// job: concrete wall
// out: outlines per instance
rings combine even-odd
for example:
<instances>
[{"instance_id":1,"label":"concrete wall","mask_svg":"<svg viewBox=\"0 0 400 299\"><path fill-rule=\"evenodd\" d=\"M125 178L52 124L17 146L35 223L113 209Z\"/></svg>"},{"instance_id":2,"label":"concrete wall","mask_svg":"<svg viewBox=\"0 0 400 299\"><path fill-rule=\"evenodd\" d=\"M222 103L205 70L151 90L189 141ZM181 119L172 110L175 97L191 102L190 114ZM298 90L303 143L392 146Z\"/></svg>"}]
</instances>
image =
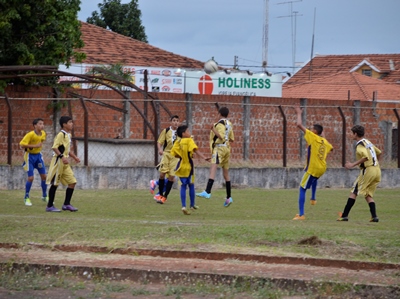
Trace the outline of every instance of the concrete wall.
<instances>
[{"instance_id":1,"label":"concrete wall","mask_svg":"<svg viewBox=\"0 0 400 299\"><path fill-rule=\"evenodd\" d=\"M120 168L114 167L79 167L75 166L73 169L78 182L77 189L147 189L150 181L148 180L158 178L158 171L153 167ZM300 179L303 174L302 168L232 168L230 171L231 180L233 187L247 187L269 189L298 188ZM343 168L330 168L326 173L319 181L318 188L350 188L358 173L358 169L347 170ZM0 166L0 190L23 190L25 186L26 175L21 167L4 166ZM379 187L384 188L400 188L400 169L382 169L382 181ZM199 166L196 170L196 190L205 189L209 174L209 168ZM218 170L214 186L217 188L223 187L223 180L221 169ZM40 189L39 176L35 171L35 181L32 189Z\"/></svg>"}]
</instances>

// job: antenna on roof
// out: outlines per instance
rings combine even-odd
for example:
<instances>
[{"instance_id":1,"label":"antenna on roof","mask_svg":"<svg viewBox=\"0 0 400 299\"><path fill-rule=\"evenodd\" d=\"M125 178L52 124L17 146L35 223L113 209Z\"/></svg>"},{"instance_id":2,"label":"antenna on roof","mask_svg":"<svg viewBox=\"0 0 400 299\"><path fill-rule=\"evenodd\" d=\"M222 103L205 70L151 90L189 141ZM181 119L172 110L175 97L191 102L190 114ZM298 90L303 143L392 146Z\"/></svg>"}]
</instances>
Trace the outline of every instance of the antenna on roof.
<instances>
[{"instance_id":1,"label":"antenna on roof","mask_svg":"<svg viewBox=\"0 0 400 299\"><path fill-rule=\"evenodd\" d=\"M316 16L316 8L314 8L314 14L313 31L312 37L311 54L309 70L309 79L311 82L312 72L312 61L313 57L314 43L315 24Z\"/></svg>"}]
</instances>

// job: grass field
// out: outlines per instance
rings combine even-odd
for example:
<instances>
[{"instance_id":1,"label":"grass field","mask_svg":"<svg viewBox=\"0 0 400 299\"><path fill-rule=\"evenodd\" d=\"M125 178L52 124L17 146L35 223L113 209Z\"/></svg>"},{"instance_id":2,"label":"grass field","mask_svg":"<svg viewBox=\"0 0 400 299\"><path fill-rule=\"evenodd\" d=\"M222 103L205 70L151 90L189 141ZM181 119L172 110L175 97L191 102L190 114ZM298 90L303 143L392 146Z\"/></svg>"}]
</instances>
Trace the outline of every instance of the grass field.
<instances>
[{"instance_id":1,"label":"grass field","mask_svg":"<svg viewBox=\"0 0 400 299\"><path fill-rule=\"evenodd\" d=\"M167 203L163 205L156 204L148 190L76 190L71 203L80 210L75 213L68 212L54 213L45 212L45 204L40 199L40 191L36 190L31 192L32 207L23 206L23 191L0 191L0 243L12 243L27 244L31 242L44 244L50 246L58 244L98 245L113 248L123 248L127 247L155 249L211 251L261 254L285 256L299 256L396 263L400 262L400 189L378 189L375 197L380 223L369 223L370 215L368 206L363 198L358 199L350 214L350 222L336 222L337 213L342 210L347 200L349 189L321 189L317 191L317 206L312 206L306 201L306 221L291 221L297 211L298 190L233 189L234 204L227 208L223 207L224 189L214 190L211 199L196 198L196 204L201 208L190 215L182 215L178 190L173 189ZM301 246L302 241L311 237L316 237L322 242L317 246ZM55 207L61 208L65 193L62 189L57 192Z\"/></svg>"}]
</instances>

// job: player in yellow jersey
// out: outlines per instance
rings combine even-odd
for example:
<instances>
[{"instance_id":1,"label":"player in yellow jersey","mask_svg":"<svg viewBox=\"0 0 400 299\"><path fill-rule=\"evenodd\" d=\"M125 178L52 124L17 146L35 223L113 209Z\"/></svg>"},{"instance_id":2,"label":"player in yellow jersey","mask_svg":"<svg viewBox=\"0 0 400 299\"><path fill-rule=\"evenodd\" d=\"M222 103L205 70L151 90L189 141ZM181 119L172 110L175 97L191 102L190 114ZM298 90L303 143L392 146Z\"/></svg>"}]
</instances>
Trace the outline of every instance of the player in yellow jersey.
<instances>
[{"instance_id":1,"label":"player in yellow jersey","mask_svg":"<svg viewBox=\"0 0 400 299\"><path fill-rule=\"evenodd\" d=\"M28 175L25 187L25 194L24 201L26 206L32 206L30 198L30 192L34 178L34 169L37 169L41 177L42 199L46 203L48 200L47 196L46 173L46 169L41 152L43 143L46 139L46 134L44 130L44 120L41 118L37 118L33 120L33 124L34 130L27 133L23 138L20 143L20 147L25 150L23 167L27 174Z\"/></svg>"},{"instance_id":2,"label":"player in yellow jersey","mask_svg":"<svg viewBox=\"0 0 400 299\"><path fill-rule=\"evenodd\" d=\"M333 148L331 144L323 137L319 136L323 133L323 127L318 124L314 124L311 130L306 129L302 124L302 120L301 117L303 109L299 106L295 107L297 115L297 127L304 132L304 137L308 145L307 152L307 159L305 168L305 172L300 183L298 204L299 206L299 213L292 220L305 220L304 210L306 190L312 188L316 189L317 180L325 173L327 167L326 164L326 159L328 154ZM315 193L311 198L315 200ZM316 202L312 201L312 205Z\"/></svg>"},{"instance_id":3,"label":"player in yellow jersey","mask_svg":"<svg viewBox=\"0 0 400 299\"><path fill-rule=\"evenodd\" d=\"M373 199L374 193L381 179L381 171L378 159L381 154L381 150L378 148L368 140L364 138L365 130L363 126L359 125L356 125L351 128L352 133L352 137L356 142L356 162L348 162L344 165L346 169L350 169L356 166L359 166L360 172L352 187L351 192L343 212L337 220L340 221L348 221L348 215L356 200L357 195L363 195L369 206L371 215L370 222L379 222L379 218L377 216L375 203Z\"/></svg>"},{"instance_id":4,"label":"player in yellow jersey","mask_svg":"<svg viewBox=\"0 0 400 299\"><path fill-rule=\"evenodd\" d=\"M194 169L193 154L196 153L202 158L208 162L209 158L207 158L199 152L197 153L198 148L194 141L191 137L190 131L186 125L183 125L177 128L177 134L180 139L174 143L173 147L171 150L171 155L175 157L180 158L176 168L175 175L178 176L181 182L180 196L181 198L182 212L186 215L190 215L190 211L186 210L186 189L189 188L190 206L190 210L194 211L199 208L195 204L195 192L194 179L195 181Z\"/></svg>"},{"instance_id":5,"label":"player in yellow jersey","mask_svg":"<svg viewBox=\"0 0 400 299\"><path fill-rule=\"evenodd\" d=\"M207 198L211 198L211 191L214 181L218 165L223 168L223 174L226 184L226 198L224 202L224 206L227 207L233 202L231 195L231 185L229 173L230 149L230 143L234 141L233 125L227 118L229 114L229 110L226 106L219 109L219 114L220 120L216 123L212 125L210 135L210 147L212 155L209 179L205 191L195 194L200 197Z\"/></svg>"},{"instance_id":6,"label":"player in yellow jersey","mask_svg":"<svg viewBox=\"0 0 400 299\"><path fill-rule=\"evenodd\" d=\"M48 212L59 212L61 211L54 206L55 195L59 184L61 183L67 187L65 195L65 200L61 210L75 212L79 210L71 205L71 200L77 180L76 179L69 163L68 158L71 157L79 164L80 160L70 149L71 143L71 134L73 127L73 119L69 116L62 116L59 121L61 130L56 136L52 147L54 154L51 162L47 179L47 183L51 185L49 191L49 199L46 210Z\"/></svg>"},{"instance_id":7,"label":"player in yellow jersey","mask_svg":"<svg viewBox=\"0 0 400 299\"><path fill-rule=\"evenodd\" d=\"M175 175L175 170L178 160L178 159L171 155L170 152L172 148L174 143L178 139L176 131L180 123L179 120L179 116L174 115L170 118L171 122L171 125L160 133L157 143L159 155L163 156L159 165L159 170L160 174L159 181L159 195L154 196L156 201L161 204L165 203L174 183ZM163 181L168 175L168 181L164 192L165 181Z\"/></svg>"}]
</instances>

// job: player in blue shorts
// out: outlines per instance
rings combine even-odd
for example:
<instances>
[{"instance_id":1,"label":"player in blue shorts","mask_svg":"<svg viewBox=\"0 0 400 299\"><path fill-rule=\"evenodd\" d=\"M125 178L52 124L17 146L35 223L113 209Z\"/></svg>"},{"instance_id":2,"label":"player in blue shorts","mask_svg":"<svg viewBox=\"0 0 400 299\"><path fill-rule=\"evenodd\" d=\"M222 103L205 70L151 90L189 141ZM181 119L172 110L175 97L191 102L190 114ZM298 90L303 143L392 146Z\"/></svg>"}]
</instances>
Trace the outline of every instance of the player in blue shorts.
<instances>
[{"instance_id":1,"label":"player in blue shorts","mask_svg":"<svg viewBox=\"0 0 400 299\"><path fill-rule=\"evenodd\" d=\"M20 147L25 150L24 157L24 161L22 166L27 173L27 179L25 187L25 192L24 201L26 206L32 206L30 198L30 192L34 178L34 169L37 169L41 177L42 199L45 203L48 201L47 193L46 176L46 168L42 156L41 152L43 143L46 139L46 134L44 130L44 120L41 118L37 118L33 120L33 124L34 130L27 133L23 138L20 143Z\"/></svg>"},{"instance_id":2,"label":"player in blue shorts","mask_svg":"<svg viewBox=\"0 0 400 299\"><path fill-rule=\"evenodd\" d=\"M333 148L331 144L323 137L319 136L323 133L323 127L318 124L314 124L311 130L306 129L302 124L302 120L301 117L303 109L298 106L295 108L297 115L297 127L304 132L304 138L308 145L307 152L307 162L304 170L304 174L300 183L298 203L299 209L299 213L294 216L293 220L306 220L304 210L306 191L311 188L312 189L311 204L315 206L315 194L317 185L317 181L325 172L327 167L326 164L326 158L328 154Z\"/></svg>"}]
</instances>

